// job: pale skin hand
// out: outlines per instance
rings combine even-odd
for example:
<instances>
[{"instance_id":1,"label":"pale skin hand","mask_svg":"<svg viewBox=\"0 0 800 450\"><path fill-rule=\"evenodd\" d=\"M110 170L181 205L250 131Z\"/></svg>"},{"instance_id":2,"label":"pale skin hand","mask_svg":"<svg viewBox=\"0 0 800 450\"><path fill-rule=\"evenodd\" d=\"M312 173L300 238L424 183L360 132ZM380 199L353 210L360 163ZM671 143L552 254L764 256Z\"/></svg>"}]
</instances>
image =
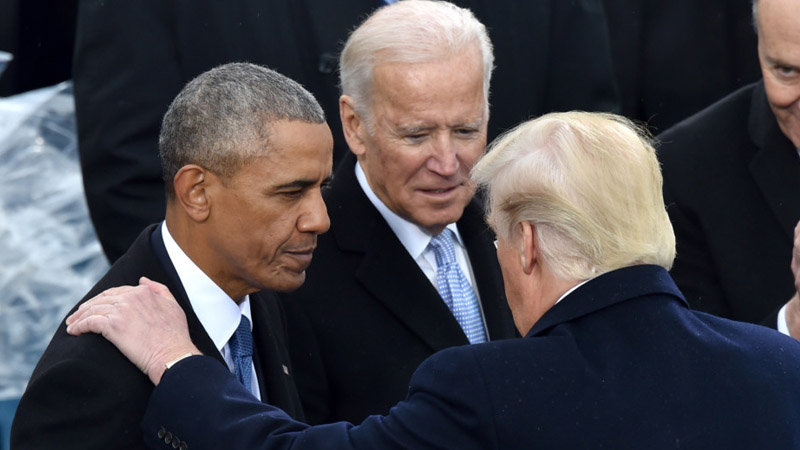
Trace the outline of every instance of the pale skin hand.
<instances>
[{"instance_id":1,"label":"pale skin hand","mask_svg":"<svg viewBox=\"0 0 800 450\"><path fill-rule=\"evenodd\" d=\"M794 231L794 238L793 255L791 265L791 270L794 275L796 292L787 304L786 311L786 319L789 331L791 336L800 339L800 223L799 221Z\"/></svg>"},{"instance_id":2,"label":"pale skin hand","mask_svg":"<svg viewBox=\"0 0 800 450\"><path fill-rule=\"evenodd\" d=\"M190 340L185 314L165 285L141 277L139 286L124 286L108 289L80 306L76 312L68 317L66 321L68 333L76 336L90 331L102 335L113 344L134 364L147 375L154 384L158 385L165 369L165 364L187 353L202 354Z\"/></svg>"}]
</instances>

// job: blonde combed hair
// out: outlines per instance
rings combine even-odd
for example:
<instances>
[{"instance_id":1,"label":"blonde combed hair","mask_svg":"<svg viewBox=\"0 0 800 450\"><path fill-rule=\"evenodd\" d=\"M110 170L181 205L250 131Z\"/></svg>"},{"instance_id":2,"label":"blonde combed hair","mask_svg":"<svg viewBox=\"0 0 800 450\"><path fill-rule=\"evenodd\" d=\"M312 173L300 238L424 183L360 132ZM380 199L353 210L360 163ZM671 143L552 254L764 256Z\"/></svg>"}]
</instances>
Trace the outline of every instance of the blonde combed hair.
<instances>
[{"instance_id":1,"label":"blonde combed hair","mask_svg":"<svg viewBox=\"0 0 800 450\"><path fill-rule=\"evenodd\" d=\"M663 201L661 172L651 141L643 130L624 117L603 113L568 112L549 114L524 123L497 139L491 146L486 156L473 167L472 177L487 194L487 220L497 234L512 243L517 225L525 221L535 225L543 259L557 277L567 280L584 280L618 268L641 264L655 264L670 269L675 255L675 238Z\"/></svg>"}]
</instances>

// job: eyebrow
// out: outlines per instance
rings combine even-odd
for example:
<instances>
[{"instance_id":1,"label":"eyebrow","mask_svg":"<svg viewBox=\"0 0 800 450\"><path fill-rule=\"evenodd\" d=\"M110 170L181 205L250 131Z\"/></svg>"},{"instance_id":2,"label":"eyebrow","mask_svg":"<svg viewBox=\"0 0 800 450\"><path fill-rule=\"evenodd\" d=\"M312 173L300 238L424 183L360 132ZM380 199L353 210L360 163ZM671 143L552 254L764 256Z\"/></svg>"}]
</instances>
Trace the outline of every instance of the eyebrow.
<instances>
[{"instance_id":1,"label":"eyebrow","mask_svg":"<svg viewBox=\"0 0 800 450\"><path fill-rule=\"evenodd\" d=\"M764 57L770 65L774 66L778 66L791 69L800 71L800 67L794 64L788 63L779 59L774 58L769 56Z\"/></svg>"},{"instance_id":2,"label":"eyebrow","mask_svg":"<svg viewBox=\"0 0 800 450\"><path fill-rule=\"evenodd\" d=\"M421 125L417 126L411 125L413 126L401 126L397 127L397 130L402 133L412 134L427 131L438 128L437 126L431 125ZM462 127L479 129L484 122L483 118L475 121L459 123L450 126L450 128L457 128Z\"/></svg>"},{"instance_id":3,"label":"eyebrow","mask_svg":"<svg viewBox=\"0 0 800 450\"><path fill-rule=\"evenodd\" d=\"M295 180L291 182L276 186L275 188L276 190L305 188L316 184L318 180L299 179L301 180ZM333 178L333 174L329 174L323 181L322 184L327 184L331 182Z\"/></svg>"}]
</instances>

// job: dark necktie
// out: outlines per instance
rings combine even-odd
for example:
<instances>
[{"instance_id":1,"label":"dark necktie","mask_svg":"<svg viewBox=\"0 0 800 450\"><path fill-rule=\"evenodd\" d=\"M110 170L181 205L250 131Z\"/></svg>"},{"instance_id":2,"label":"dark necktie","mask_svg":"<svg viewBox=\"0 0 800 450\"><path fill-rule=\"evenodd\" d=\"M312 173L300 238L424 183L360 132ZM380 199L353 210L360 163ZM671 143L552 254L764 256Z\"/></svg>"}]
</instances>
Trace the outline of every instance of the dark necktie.
<instances>
[{"instance_id":1,"label":"dark necktie","mask_svg":"<svg viewBox=\"0 0 800 450\"><path fill-rule=\"evenodd\" d=\"M252 391L252 367L253 345L252 336L249 319L242 314L240 324L229 341L229 345L234 365L235 374L240 382L250 391Z\"/></svg>"}]
</instances>

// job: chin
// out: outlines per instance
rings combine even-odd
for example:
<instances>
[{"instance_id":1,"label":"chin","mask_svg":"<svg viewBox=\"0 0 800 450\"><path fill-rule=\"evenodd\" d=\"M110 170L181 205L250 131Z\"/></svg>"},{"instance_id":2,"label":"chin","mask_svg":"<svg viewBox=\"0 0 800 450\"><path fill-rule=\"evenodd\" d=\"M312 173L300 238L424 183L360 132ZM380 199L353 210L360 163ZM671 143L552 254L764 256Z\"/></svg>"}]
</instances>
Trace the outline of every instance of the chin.
<instances>
[{"instance_id":1,"label":"chin","mask_svg":"<svg viewBox=\"0 0 800 450\"><path fill-rule=\"evenodd\" d=\"M271 282L265 284L266 289L272 290L278 292L291 292L301 287L305 280L306 273L304 271L299 274L295 273L285 275L281 280L271 280Z\"/></svg>"}]
</instances>

